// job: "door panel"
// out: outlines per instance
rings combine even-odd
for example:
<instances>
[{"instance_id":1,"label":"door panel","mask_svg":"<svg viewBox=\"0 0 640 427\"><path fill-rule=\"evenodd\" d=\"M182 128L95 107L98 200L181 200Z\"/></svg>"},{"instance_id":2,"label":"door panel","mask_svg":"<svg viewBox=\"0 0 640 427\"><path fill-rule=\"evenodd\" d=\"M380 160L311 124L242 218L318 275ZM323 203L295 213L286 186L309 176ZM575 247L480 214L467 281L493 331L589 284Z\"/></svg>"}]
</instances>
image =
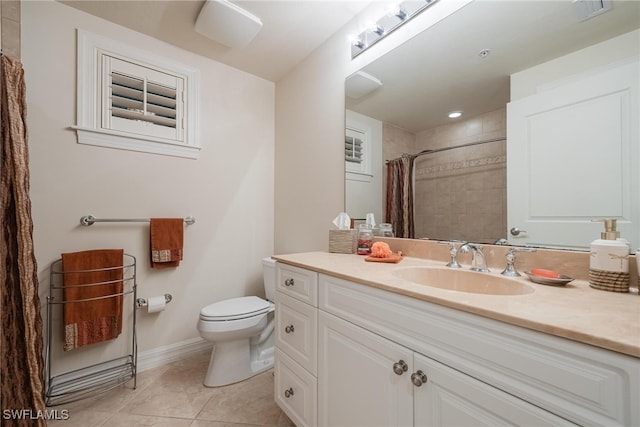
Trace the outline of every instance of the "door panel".
<instances>
[{"instance_id":1,"label":"door panel","mask_svg":"<svg viewBox=\"0 0 640 427\"><path fill-rule=\"evenodd\" d=\"M590 221L596 218L616 218L621 235L631 241L633 248L640 246L640 176L637 171L640 158L638 118L640 114L638 90L638 61L571 82L509 104L508 108L507 145L508 238L511 243L588 249L590 242L599 236L603 226ZM526 231L514 236L510 231L513 227Z\"/></svg>"}]
</instances>

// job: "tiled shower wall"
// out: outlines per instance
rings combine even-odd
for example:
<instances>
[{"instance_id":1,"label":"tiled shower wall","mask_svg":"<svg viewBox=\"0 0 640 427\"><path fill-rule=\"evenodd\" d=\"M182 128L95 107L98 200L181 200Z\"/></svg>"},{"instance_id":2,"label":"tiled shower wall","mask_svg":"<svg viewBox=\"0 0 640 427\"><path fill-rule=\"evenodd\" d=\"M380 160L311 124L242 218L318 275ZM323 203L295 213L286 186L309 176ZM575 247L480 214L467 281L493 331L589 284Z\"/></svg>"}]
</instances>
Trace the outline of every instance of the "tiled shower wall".
<instances>
[{"instance_id":1,"label":"tiled shower wall","mask_svg":"<svg viewBox=\"0 0 640 427\"><path fill-rule=\"evenodd\" d=\"M416 238L453 239L485 243L492 243L499 238L506 237L506 136L506 109L501 109L465 120L427 130L414 135L390 126L383 126L385 160L397 157L403 152L416 153L426 149L434 149L493 139L501 139L500 141L420 156L415 160L415 226Z\"/></svg>"},{"instance_id":2,"label":"tiled shower wall","mask_svg":"<svg viewBox=\"0 0 640 427\"><path fill-rule=\"evenodd\" d=\"M20 58L20 0L1 0L0 5L0 46L2 49L3 54L18 59Z\"/></svg>"}]
</instances>

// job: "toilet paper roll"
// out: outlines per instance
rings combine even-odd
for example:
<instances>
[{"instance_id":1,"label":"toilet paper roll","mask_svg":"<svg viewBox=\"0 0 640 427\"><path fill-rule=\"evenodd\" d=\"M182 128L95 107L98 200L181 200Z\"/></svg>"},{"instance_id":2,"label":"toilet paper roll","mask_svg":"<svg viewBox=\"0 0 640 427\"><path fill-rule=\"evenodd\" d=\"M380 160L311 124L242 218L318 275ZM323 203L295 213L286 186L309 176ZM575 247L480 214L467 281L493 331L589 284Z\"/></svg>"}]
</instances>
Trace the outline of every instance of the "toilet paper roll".
<instances>
[{"instance_id":1,"label":"toilet paper roll","mask_svg":"<svg viewBox=\"0 0 640 427\"><path fill-rule=\"evenodd\" d=\"M155 296L148 298L147 307L148 313L152 313L159 312L164 310L166 306L166 299L164 295L159 295L161 296Z\"/></svg>"}]
</instances>

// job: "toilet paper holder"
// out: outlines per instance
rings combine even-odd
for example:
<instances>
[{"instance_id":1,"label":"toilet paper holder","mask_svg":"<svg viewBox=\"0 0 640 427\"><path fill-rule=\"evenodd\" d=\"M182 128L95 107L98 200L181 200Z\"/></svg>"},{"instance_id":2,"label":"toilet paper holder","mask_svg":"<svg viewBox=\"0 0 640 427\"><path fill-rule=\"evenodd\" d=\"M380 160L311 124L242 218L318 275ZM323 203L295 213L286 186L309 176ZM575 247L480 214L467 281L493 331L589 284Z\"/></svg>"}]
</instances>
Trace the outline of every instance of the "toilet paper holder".
<instances>
[{"instance_id":1,"label":"toilet paper holder","mask_svg":"<svg viewBox=\"0 0 640 427\"><path fill-rule=\"evenodd\" d=\"M146 307L148 304L147 299L143 298L137 298L136 300L136 304L137 308L139 308ZM172 301L172 296L173 295L166 293L164 295L166 303L168 303Z\"/></svg>"}]
</instances>

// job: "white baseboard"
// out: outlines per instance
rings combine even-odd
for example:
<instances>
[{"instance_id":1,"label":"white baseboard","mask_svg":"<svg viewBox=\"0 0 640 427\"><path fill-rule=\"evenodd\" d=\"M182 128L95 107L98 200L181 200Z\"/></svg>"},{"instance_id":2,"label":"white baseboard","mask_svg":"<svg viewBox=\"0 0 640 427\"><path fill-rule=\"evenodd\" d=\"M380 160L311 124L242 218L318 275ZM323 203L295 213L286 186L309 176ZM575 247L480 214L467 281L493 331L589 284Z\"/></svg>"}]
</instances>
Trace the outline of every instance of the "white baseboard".
<instances>
[{"instance_id":1,"label":"white baseboard","mask_svg":"<svg viewBox=\"0 0 640 427\"><path fill-rule=\"evenodd\" d=\"M153 349L138 353L137 362L137 372L141 372L150 369L182 359L195 353L203 351L212 348L213 344L199 337L177 343L159 347Z\"/></svg>"}]
</instances>

